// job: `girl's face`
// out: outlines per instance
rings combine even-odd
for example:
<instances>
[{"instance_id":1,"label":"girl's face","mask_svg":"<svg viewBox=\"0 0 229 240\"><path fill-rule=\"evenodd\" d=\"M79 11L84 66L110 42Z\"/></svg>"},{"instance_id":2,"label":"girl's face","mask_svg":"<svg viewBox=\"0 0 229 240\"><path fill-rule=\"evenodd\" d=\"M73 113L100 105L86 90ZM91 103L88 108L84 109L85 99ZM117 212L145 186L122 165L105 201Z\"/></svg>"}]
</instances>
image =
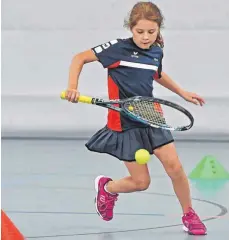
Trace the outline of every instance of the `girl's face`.
<instances>
[{"instance_id":1,"label":"girl's face","mask_svg":"<svg viewBox=\"0 0 229 240\"><path fill-rule=\"evenodd\" d=\"M135 26L131 29L131 31L133 35L133 39L136 45L141 48L144 49L149 49L152 44L156 41L159 31L159 27L157 23L156 22L143 19L141 20L139 20Z\"/></svg>"}]
</instances>

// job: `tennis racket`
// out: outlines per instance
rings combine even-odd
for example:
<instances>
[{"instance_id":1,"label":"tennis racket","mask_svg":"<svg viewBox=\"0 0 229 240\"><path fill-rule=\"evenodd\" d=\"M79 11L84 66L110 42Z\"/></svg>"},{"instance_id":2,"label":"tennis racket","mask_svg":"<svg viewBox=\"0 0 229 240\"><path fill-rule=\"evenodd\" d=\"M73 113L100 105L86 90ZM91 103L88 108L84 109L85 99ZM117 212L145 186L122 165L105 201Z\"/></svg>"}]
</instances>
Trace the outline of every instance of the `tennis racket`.
<instances>
[{"instance_id":1,"label":"tennis racket","mask_svg":"<svg viewBox=\"0 0 229 240\"><path fill-rule=\"evenodd\" d=\"M81 96L78 98L78 102L96 105L117 111L126 116L132 119L153 127L157 128L161 128L166 130L179 131L184 131L190 129L194 123L194 119L192 115L189 111L177 104L169 101L157 98L138 96L133 97L124 99L108 100L93 97L85 96ZM66 93L62 91L61 95L61 99L66 99Z\"/></svg>"}]
</instances>

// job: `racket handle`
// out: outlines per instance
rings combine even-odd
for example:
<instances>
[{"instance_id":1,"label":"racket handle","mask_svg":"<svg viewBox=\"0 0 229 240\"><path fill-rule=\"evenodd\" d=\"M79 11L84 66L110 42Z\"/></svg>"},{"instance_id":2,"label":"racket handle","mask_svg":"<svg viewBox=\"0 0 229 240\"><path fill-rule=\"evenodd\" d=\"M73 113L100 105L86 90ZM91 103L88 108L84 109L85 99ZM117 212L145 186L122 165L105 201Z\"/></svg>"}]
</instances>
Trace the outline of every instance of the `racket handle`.
<instances>
[{"instance_id":1,"label":"racket handle","mask_svg":"<svg viewBox=\"0 0 229 240\"><path fill-rule=\"evenodd\" d=\"M79 96L78 101L78 102L92 104L92 99L94 98L87 96ZM65 100L66 98L66 92L64 91L62 92L60 98L61 96L61 99Z\"/></svg>"},{"instance_id":2,"label":"racket handle","mask_svg":"<svg viewBox=\"0 0 229 240\"><path fill-rule=\"evenodd\" d=\"M85 103L92 104L92 97L86 96L79 96L79 97L78 101L82 103Z\"/></svg>"}]
</instances>

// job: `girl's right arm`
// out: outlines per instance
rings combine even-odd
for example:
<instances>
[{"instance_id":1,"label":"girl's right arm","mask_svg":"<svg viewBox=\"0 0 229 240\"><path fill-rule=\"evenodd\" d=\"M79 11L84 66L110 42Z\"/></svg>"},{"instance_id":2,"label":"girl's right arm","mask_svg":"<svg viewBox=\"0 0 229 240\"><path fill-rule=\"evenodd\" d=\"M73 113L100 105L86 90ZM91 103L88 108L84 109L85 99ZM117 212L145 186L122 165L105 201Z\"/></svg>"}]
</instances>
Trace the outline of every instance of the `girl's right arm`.
<instances>
[{"instance_id":1,"label":"girl's right arm","mask_svg":"<svg viewBox=\"0 0 229 240\"><path fill-rule=\"evenodd\" d=\"M96 61L98 61L98 59L92 50L90 50L92 49L85 51L78 54L74 56L71 63L69 72L69 76L68 87L66 96L68 101L75 102L77 102L78 96L79 98L78 85L79 77L82 70L84 64Z\"/></svg>"}]
</instances>

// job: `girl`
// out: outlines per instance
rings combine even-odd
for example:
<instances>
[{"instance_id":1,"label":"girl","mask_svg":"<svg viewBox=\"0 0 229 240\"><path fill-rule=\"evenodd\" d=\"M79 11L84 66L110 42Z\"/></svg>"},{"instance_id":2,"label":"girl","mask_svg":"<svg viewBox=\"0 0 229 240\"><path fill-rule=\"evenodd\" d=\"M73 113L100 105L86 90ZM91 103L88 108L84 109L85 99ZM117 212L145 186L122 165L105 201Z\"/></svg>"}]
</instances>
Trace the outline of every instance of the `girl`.
<instances>
[{"instance_id":1,"label":"girl","mask_svg":"<svg viewBox=\"0 0 229 240\"><path fill-rule=\"evenodd\" d=\"M95 61L99 61L103 67L108 69L108 94L110 99L122 99L138 95L152 97L153 95L153 82L154 80L166 88L177 94L187 101L196 104L204 105L204 99L194 93L187 92L178 86L166 73L162 71L163 47L163 40L160 31L163 24L163 17L159 8L154 4L150 2L140 2L135 4L125 25L129 28L132 34L132 38L113 40L76 55L73 59L70 67L69 82L67 93L67 99L71 102L76 102L79 96L78 87L78 79L84 64ZM135 152L139 149L146 149L160 160L165 170L172 182L175 193L179 201L183 211L183 215L182 219L185 231L191 234L200 235L206 234L206 227L192 208L189 186L187 178L177 154L174 143L173 137L169 131L150 127L126 118L114 111L108 109L108 118L106 126L100 130L87 142L86 147L91 151L109 154L124 162L128 170L130 175L122 179L117 180L113 180L109 177L102 176L98 176L95 181L95 185L97 193L95 200L96 210L103 220L110 221L113 217L113 209L119 193L127 193L146 190L149 186L150 182L150 176L147 165L141 165L137 164L134 158Z\"/></svg>"}]
</instances>

